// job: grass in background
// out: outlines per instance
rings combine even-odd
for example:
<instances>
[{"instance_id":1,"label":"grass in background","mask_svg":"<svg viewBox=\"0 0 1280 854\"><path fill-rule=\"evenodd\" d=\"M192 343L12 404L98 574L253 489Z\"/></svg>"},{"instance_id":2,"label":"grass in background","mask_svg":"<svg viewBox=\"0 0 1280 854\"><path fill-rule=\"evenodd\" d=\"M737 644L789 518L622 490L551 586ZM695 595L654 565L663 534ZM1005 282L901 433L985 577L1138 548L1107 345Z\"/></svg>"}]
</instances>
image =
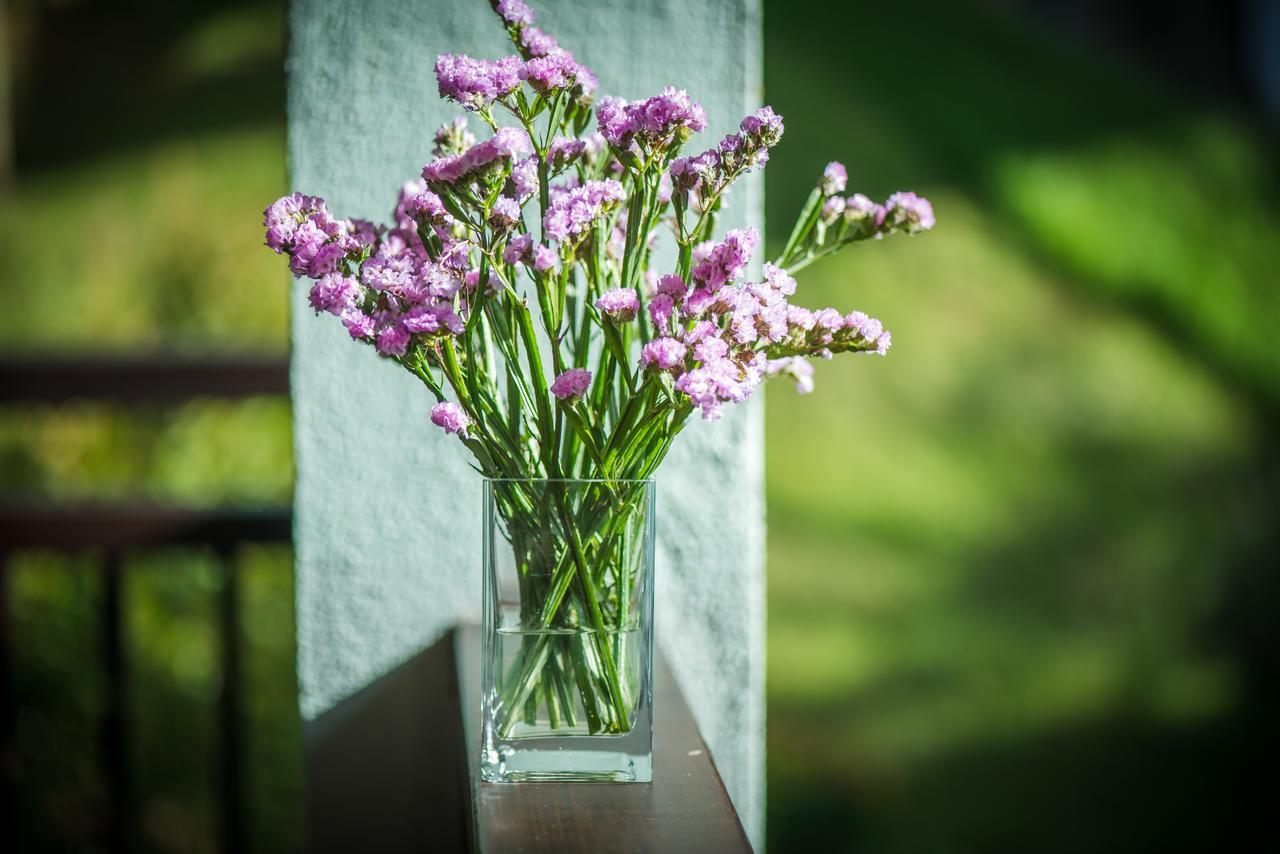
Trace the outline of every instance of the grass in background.
<instances>
[{"instance_id":1,"label":"grass in background","mask_svg":"<svg viewBox=\"0 0 1280 854\"><path fill-rule=\"evenodd\" d=\"M799 399L772 385L767 406L769 541L769 834L773 850L952 851L1196 850L1239 834L1256 801L1239 785L1261 732L1255 662L1220 625L1240 609L1232 597L1275 559L1272 418L1280 384L1274 336L1280 305L1272 272L1279 267L1274 162L1264 140L1242 122L1175 95L1112 60L1087 55L1003 14L948 3L858 4L843 27L820 27L824 6L804 1L766 16L766 93L789 127L767 173L770 223L786 223L828 158L848 163L851 191L919 190L934 199L940 225L932 234L859 247L800 276L804 303L861 308L883 319L896 338L890 357L819 366L817 394Z\"/></svg>"},{"instance_id":2,"label":"grass in background","mask_svg":"<svg viewBox=\"0 0 1280 854\"><path fill-rule=\"evenodd\" d=\"M259 210L285 190L283 100L284 3L196 3L135 15L91 5L30 10L16 16L17 43L40 46L18 60L19 108L20 171L12 189L0 197L0 250L12 260L2 288L7 310L0 318L4 349L33 357L82 353L284 353L288 346L286 281L262 241ZM8 501L149 499L191 506L288 504L293 486L289 401L265 398L236 401L198 401L173 409L81 403L0 410L0 490ZM220 830L219 780L221 744L216 704L222 685L217 600L223 581L212 556L198 549L127 556L125 577L129 733L140 852L216 851ZM98 740L105 685L100 658L101 584L95 560L29 552L12 556L8 576L18 711L17 758L22 785L15 839L20 850L90 850L105 837L107 803ZM245 547L239 553L246 830L253 851L301 850L301 732L295 699L292 558L289 548Z\"/></svg>"}]
</instances>

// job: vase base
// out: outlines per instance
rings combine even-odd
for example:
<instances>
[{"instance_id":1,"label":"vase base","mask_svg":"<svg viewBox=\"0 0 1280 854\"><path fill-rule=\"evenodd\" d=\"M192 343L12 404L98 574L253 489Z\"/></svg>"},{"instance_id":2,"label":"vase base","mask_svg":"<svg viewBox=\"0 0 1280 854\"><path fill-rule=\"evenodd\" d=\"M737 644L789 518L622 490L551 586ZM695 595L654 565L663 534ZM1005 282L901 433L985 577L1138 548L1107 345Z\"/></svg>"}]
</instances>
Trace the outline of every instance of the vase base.
<instances>
[{"instance_id":1,"label":"vase base","mask_svg":"<svg viewBox=\"0 0 1280 854\"><path fill-rule=\"evenodd\" d=\"M539 748L512 745L509 741L494 749L482 751L481 777L484 781L496 783L547 782L647 783L652 781L652 759L650 754L633 754L617 750L579 749L570 746Z\"/></svg>"}]
</instances>

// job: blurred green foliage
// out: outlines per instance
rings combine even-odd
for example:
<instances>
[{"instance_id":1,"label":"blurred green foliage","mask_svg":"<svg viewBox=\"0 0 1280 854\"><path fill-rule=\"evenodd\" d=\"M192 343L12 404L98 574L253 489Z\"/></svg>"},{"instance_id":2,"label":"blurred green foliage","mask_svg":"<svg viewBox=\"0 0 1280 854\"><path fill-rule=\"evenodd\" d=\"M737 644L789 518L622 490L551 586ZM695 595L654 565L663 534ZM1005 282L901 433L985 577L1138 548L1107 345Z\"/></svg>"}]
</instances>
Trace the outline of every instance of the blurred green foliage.
<instances>
[{"instance_id":1,"label":"blurred green foliage","mask_svg":"<svg viewBox=\"0 0 1280 854\"><path fill-rule=\"evenodd\" d=\"M1201 851L1244 837L1263 813L1249 770L1269 737L1271 611L1276 601L1276 425L1280 363L1274 340L1280 304L1273 271L1280 265L1274 141L1226 110L1171 91L1132 66L1053 36L1005 9L939 2L859 5L843 26L822 27L826 5L802 0L766 18L766 99L786 117L788 131L767 170L769 223L786 222L828 158L847 162L851 191L918 190L933 199L939 224L930 234L861 247L802 274L798 300L868 310L895 332L889 358L819 365L815 395L797 399L777 384L768 389L769 622L769 836L773 851Z\"/></svg>"},{"instance_id":2,"label":"blurred green foliage","mask_svg":"<svg viewBox=\"0 0 1280 854\"><path fill-rule=\"evenodd\" d=\"M1277 364L1277 165L1274 141L1228 110L1177 92L1116 59L1062 40L999 6L921 2L841 7L801 0L766 12L766 97L786 118L788 132L767 171L768 219L780 233L829 158L848 164L851 191L917 190L934 199L940 226L931 234L861 247L802 273L800 302L868 310L895 332L891 356L819 364L817 394L797 399L781 384L768 391L769 616L769 836L773 851L1166 851L1227 847L1245 831L1260 796L1245 783L1274 746L1275 631ZM257 212L283 190L282 3L199 4L128 27L94 6L20 15L14 31L41 49L18 54L19 180L0 200L0 245L11 259L0 340L22 352L285 349L287 297L281 264L262 248ZM0 492L49 500L143 496L196 504L287 502L291 479L287 401L197 402L170 412L80 404L0 410ZM133 747L145 850L204 851L216 843L218 640L214 607L222 576L209 554L179 551L130 558L127 589ZM11 559L24 844L53 851L84 845L102 832L103 783L94 745L102 701L98 577L87 561L31 552ZM247 713L246 798L255 850L286 851L300 846L300 733L295 702L290 554L264 547L240 552ZM140 48L125 62L113 52L127 35ZM35 104L36 80L57 110Z\"/></svg>"}]
</instances>

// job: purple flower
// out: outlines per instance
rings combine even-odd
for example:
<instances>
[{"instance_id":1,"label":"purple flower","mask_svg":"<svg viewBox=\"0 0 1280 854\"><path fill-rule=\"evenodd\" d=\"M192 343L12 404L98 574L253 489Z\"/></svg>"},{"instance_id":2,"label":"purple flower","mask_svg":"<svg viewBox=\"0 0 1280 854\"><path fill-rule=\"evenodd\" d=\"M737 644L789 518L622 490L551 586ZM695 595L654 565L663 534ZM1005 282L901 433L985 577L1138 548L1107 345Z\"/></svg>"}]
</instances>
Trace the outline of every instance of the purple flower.
<instances>
[{"instance_id":1,"label":"purple flower","mask_svg":"<svg viewBox=\"0 0 1280 854\"><path fill-rule=\"evenodd\" d=\"M844 327L847 336L851 337L862 352L873 352L879 355L886 355L888 350L891 346L892 338L890 333L878 319L870 317L862 312L856 311L851 313L844 318Z\"/></svg>"},{"instance_id":2,"label":"purple flower","mask_svg":"<svg viewBox=\"0 0 1280 854\"><path fill-rule=\"evenodd\" d=\"M373 336L375 328L373 318L352 307L343 312L340 317L344 326L353 340L366 340Z\"/></svg>"},{"instance_id":3,"label":"purple flower","mask_svg":"<svg viewBox=\"0 0 1280 854\"><path fill-rule=\"evenodd\" d=\"M807 394L813 391L814 387L813 375L814 371L812 364L806 359L802 357L788 357L777 359L772 359L768 361L767 373L772 376L781 374L795 379L797 394Z\"/></svg>"},{"instance_id":4,"label":"purple flower","mask_svg":"<svg viewBox=\"0 0 1280 854\"><path fill-rule=\"evenodd\" d=\"M885 221L887 212L885 207L873 201L863 194L855 194L846 199L843 214L846 221L852 224L857 225L863 234L868 236L874 232L879 237L879 231Z\"/></svg>"},{"instance_id":5,"label":"purple flower","mask_svg":"<svg viewBox=\"0 0 1280 854\"><path fill-rule=\"evenodd\" d=\"M783 269L771 263L765 263L763 270L766 283L775 291L784 296L789 296L795 294L797 285L795 279Z\"/></svg>"},{"instance_id":6,"label":"purple flower","mask_svg":"<svg viewBox=\"0 0 1280 854\"><path fill-rule=\"evenodd\" d=\"M579 187L554 187L550 205L544 220L544 226L549 237L559 242L580 238L592 230L599 219L613 209L626 195L620 183L610 179L602 181L590 181Z\"/></svg>"},{"instance_id":7,"label":"purple flower","mask_svg":"<svg viewBox=\"0 0 1280 854\"><path fill-rule=\"evenodd\" d=\"M536 157L530 156L519 161L513 166L508 186L508 193L522 203L538 192L538 166Z\"/></svg>"},{"instance_id":8,"label":"purple flower","mask_svg":"<svg viewBox=\"0 0 1280 854\"><path fill-rule=\"evenodd\" d=\"M557 256L554 250L549 247L540 245L534 248L533 257L533 265L535 270L541 272L545 272L554 268L557 260Z\"/></svg>"},{"instance_id":9,"label":"purple flower","mask_svg":"<svg viewBox=\"0 0 1280 854\"><path fill-rule=\"evenodd\" d=\"M582 368L571 368L558 375L550 387L550 391L559 399L571 404L576 402L584 396L592 380L592 372Z\"/></svg>"},{"instance_id":10,"label":"purple flower","mask_svg":"<svg viewBox=\"0 0 1280 854\"><path fill-rule=\"evenodd\" d=\"M838 195L832 195L825 200L821 214L821 219L823 223L830 224L834 222L842 216L846 207L846 200L842 197Z\"/></svg>"},{"instance_id":11,"label":"purple flower","mask_svg":"<svg viewBox=\"0 0 1280 854\"><path fill-rule=\"evenodd\" d=\"M713 290L741 275L759 243L759 232L755 227L728 231L722 243L714 245L702 260L693 268L692 276L695 281Z\"/></svg>"},{"instance_id":12,"label":"purple flower","mask_svg":"<svg viewBox=\"0 0 1280 854\"><path fill-rule=\"evenodd\" d=\"M503 259L505 263L513 265L520 263L529 263L532 259L532 253L533 241L531 235L521 234L511 238L503 252Z\"/></svg>"},{"instance_id":13,"label":"purple flower","mask_svg":"<svg viewBox=\"0 0 1280 854\"><path fill-rule=\"evenodd\" d=\"M633 140L653 148L665 147L673 141L684 141L691 132L701 132L706 126L706 117L702 107L691 99L686 91L667 86L660 94L642 101L629 103L619 98L603 98L597 110L599 131L611 145L619 149L627 149Z\"/></svg>"},{"instance_id":14,"label":"purple flower","mask_svg":"<svg viewBox=\"0 0 1280 854\"><path fill-rule=\"evenodd\" d=\"M709 309L714 301L714 294L706 288L697 288L689 294L683 307L683 313L686 318L699 317Z\"/></svg>"},{"instance_id":15,"label":"purple flower","mask_svg":"<svg viewBox=\"0 0 1280 854\"><path fill-rule=\"evenodd\" d=\"M385 356L400 356L405 354L410 338L410 333L398 320L394 320L377 331L375 347L378 353Z\"/></svg>"},{"instance_id":16,"label":"purple flower","mask_svg":"<svg viewBox=\"0 0 1280 854\"><path fill-rule=\"evenodd\" d=\"M687 350L686 345L677 339L669 337L661 337L652 340L643 346L641 354L641 364L651 369L663 371L675 371L683 366Z\"/></svg>"},{"instance_id":17,"label":"purple flower","mask_svg":"<svg viewBox=\"0 0 1280 854\"><path fill-rule=\"evenodd\" d=\"M489 221L495 230L503 232L513 229L519 222L521 213L520 206L515 200L505 196L499 196L494 202L490 214Z\"/></svg>"},{"instance_id":18,"label":"purple flower","mask_svg":"<svg viewBox=\"0 0 1280 854\"><path fill-rule=\"evenodd\" d=\"M546 163L553 172L560 172L585 154L589 143L584 139L569 137L557 137L549 146L546 157Z\"/></svg>"},{"instance_id":19,"label":"purple flower","mask_svg":"<svg viewBox=\"0 0 1280 854\"><path fill-rule=\"evenodd\" d=\"M594 305L606 318L614 322L621 323L632 321L639 309L639 298L633 289L620 287L605 292L595 301Z\"/></svg>"},{"instance_id":20,"label":"purple flower","mask_svg":"<svg viewBox=\"0 0 1280 854\"><path fill-rule=\"evenodd\" d=\"M671 163L669 171L674 193L686 194L699 185L710 187L716 184L720 173L720 155L718 149L711 149L695 156L678 158Z\"/></svg>"},{"instance_id":21,"label":"purple flower","mask_svg":"<svg viewBox=\"0 0 1280 854\"><path fill-rule=\"evenodd\" d=\"M454 310L450 302L441 302L435 304L414 306L400 318L402 323L407 332L432 336L451 333L457 335L463 333L465 326Z\"/></svg>"},{"instance_id":22,"label":"purple flower","mask_svg":"<svg viewBox=\"0 0 1280 854\"><path fill-rule=\"evenodd\" d=\"M745 135L757 141L760 146L770 148L774 146L780 141L784 131L782 117L777 115L770 106L765 106L745 118L740 123L740 131Z\"/></svg>"},{"instance_id":23,"label":"purple flower","mask_svg":"<svg viewBox=\"0 0 1280 854\"><path fill-rule=\"evenodd\" d=\"M576 83L579 66L569 52L559 51L548 55L534 57L524 64L521 75L535 91L545 95L572 87Z\"/></svg>"},{"instance_id":24,"label":"purple flower","mask_svg":"<svg viewBox=\"0 0 1280 854\"><path fill-rule=\"evenodd\" d=\"M823 177L819 185L822 193L827 196L843 192L847 185L847 171L844 165L835 161L828 163L823 172Z\"/></svg>"},{"instance_id":25,"label":"purple flower","mask_svg":"<svg viewBox=\"0 0 1280 854\"><path fill-rule=\"evenodd\" d=\"M501 16L504 22L510 26L532 25L535 20L535 14L530 6L522 0L496 0L494 7L495 11Z\"/></svg>"},{"instance_id":26,"label":"purple flower","mask_svg":"<svg viewBox=\"0 0 1280 854\"><path fill-rule=\"evenodd\" d=\"M493 136L460 154L438 158L423 168L422 177L429 183L452 184L485 168L498 161L511 159L532 152L532 146L526 133L520 129L505 127L499 129Z\"/></svg>"},{"instance_id":27,"label":"purple flower","mask_svg":"<svg viewBox=\"0 0 1280 854\"><path fill-rule=\"evenodd\" d=\"M760 381L763 372L757 356L743 364L728 358L714 359L679 376L675 383L676 389L688 395L693 403L700 408L703 420L714 421L720 417L723 404L742 402L752 393Z\"/></svg>"},{"instance_id":28,"label":"purple flower","mask_svg":"<svg viewBox=\"0 0 1280 854\"><path fill-rule=\"evenodd\" d=\"M703 363L710 363L726 357L730 346L723 338L709 336L701 339L694 345L693 351L694 358Z\"/></svg>"},{"instance_id":29,"label":"purple flower","mask_svg":"<svg viewBox=\"0 0 1280 854\"><path fill-rule=\"evenodd\" d=\"M661 277L658 281L656 289L657 293L666 295L672 299L675 303L683 302L688 291L688 287L685 281L677 275L673 274L668 274Z\"/></svg>"},{"instance_id":30,"label":"purple flower","mask_svg":"<svg viewBox=\"0 0 1280 854\"><path fill-rule=\"evenodd\" d=\"M433 139L433 157L447 156L461 153L476 143L476 138L468 130L466 116L458 116L449 122L442 125L436 132Z\"/></svg>"},{"instance_id":31,"label":"purple flower","mask_svg":"<svg viewBox=\"0 0 1280 854\"><path fill-rule=\"evenodd\" d=\"M511 56L494 61L480 60L465 55L443 54L437 58L435 69L440 96L459 103L468 111L484 110L494 101L510 94L520 85L523 64L519 57Z\"/></svg>"},{"instance_id":32,"label":"purple flower","mask_svg":"<svg viewBox=\"0 0 1280 854\"><path fill-rule=\"evenodd\" d=\"M450 401L435 404L431 411L430 418L433 424L442 428L450 435L459 435L464 438L470 438L468 431L471 421L463 409L458 404Z\"/></svg>"},{"instance_id":33,"label":"purple flower","mask_svg":"<svg viewBox=\"0 0 1280 854\"><path fill-rule=\"evenodd\" d=\"M525 26L520 33L519 44L530 57L540 57L555 53L559 49L556 39L536 27L530 26Z\"/></svg>"},{"instance_id":34,"label":"purple flower","mask_svg":"<svg viewBox=\"0 0 1280 854\"><path fill-rule=\"evenodd\" d=\"M935 217L931 203L926 199L912 192L898 192L891 195L885 202L886 220L890 228L900 228L911 234L931 229L935 224Z\"/></svg>"},{"instance_id":35,"label":"purple flower","mask_svg":"<svg viewBox=\"0 0 1280 854\"><path fill-rule=\"evenodd\" d=\"M650 317L655 329L661 329L667 325L674 313L674 301L667 293L658 293L653 297L648 306Z\"/></svg>"},{"instance_id":36,"label":"purple flower","mask_svg":"<svg viewBox=\"0 0 1280 854\"><path fill-rule=\"evenodd\" d=\"M403 184L394 216L399 227L413 229L418 222L438 226L448 226L451 221L438 195L428 190L425 180L420 179Z\"/></svg>"},{"instance_id":37,"label":"purple flower","mask_svg":"<svg viewBox=\"0 0 1280 854\"><path fill-rule=\"evenodd\" d=\"M346 311L355 307L355 303L359 293L359 284L355 278L333 271L319 279L310 291L309 298L310 304L317 313L326 312L340 316Z\"/></svg>"},{"instance_id":38,"label":"purple flower","mask_svg":"<svg viewBox=\"0 0 1280 854\"><path fill-rule=\"evenodd\" d=\"M278 200L265 210L263 223L266 228L266 245L278 254L289 254L290 268L296 277L306 276L317 279L336 270L340 261L350 252L357 252L361 249L360 239L352 234L353 224L338 220L330 214L323 199L298 193L294 193Z\"/></svg>"}]
</instances>

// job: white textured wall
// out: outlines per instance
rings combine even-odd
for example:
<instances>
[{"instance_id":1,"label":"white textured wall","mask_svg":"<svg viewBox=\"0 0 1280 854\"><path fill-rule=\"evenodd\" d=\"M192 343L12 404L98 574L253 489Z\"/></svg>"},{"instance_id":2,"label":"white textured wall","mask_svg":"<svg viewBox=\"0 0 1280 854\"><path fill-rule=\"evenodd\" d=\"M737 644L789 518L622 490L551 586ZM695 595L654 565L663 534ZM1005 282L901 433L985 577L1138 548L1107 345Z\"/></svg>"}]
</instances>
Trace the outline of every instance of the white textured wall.
<instances>
[{"instance_id":1,"label":"white textured wall","mask_svg":"<svg viewBox=\"0 0 1280 854\"><path fill-rule=\"evenodd\" d=\"M478 620L480 604L480 487L460 444L428 424L430 395L402 369L351 343L338 322L312 316L301 281L293 287L293 389L295 418L298 663L302 713L308 721L412 656L457 622ZM754 845L762 845L764 813L764 644L762 416L758 400L714 424L690 424L659 474L658 638L683 687ZM440 52L461 52L492 58L511 52L504 30L484 0L375 0L293 0L290 19L289 152L293 188L325 196L338 214L387 221L398 187L429 159L433 129L458 111L437 98L432 66ZM688 88L707 110L711 127L690 149L708 148L760 102L759 0L607 0L588 4L571 0L535 1L540 25L599 74L602 93L641 98L670 83ZM759 180L736 189L725 227L762 222Z\"/></svg>"}]
</instances>

